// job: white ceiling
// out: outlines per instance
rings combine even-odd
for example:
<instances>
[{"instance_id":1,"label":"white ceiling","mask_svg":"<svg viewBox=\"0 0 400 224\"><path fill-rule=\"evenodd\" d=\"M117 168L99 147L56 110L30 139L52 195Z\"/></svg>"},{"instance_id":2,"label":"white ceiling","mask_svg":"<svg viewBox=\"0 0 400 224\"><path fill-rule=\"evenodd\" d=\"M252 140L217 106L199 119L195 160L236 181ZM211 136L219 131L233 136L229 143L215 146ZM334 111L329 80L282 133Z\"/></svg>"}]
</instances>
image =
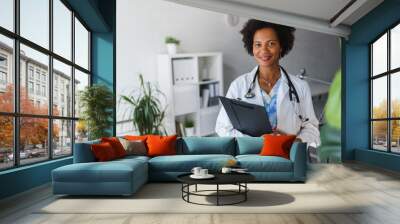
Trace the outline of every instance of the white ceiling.
<instances>
[{"instance_id":1,"label":"white ceiling","mask_svg":"<svg viewBox=\"0 0 400 224\"><path fill-rule=\"evenodd\" d=\"M268 9L274 9L280 11L314 18L321 19L328 21L348 3L351 1L349 0L226 0L226 1L243 4L251 5L256 7L260 7Z\"/></svg>"},{"instance_id":2,"label":"white ceiling","mask_svg":"<svg viewBox=\"0 0 400 224\"><path fill-rule=\"evenodd\" d=\"M246 17L259 19L303 29L344 37L348 37L351 31L350 26L378 5L384 0L166 0L172 2L224 13ZM339 12L349 4L348 8L340 13ZM334 16L339 13L339 16Z\"/></svg>"}]
</instances>

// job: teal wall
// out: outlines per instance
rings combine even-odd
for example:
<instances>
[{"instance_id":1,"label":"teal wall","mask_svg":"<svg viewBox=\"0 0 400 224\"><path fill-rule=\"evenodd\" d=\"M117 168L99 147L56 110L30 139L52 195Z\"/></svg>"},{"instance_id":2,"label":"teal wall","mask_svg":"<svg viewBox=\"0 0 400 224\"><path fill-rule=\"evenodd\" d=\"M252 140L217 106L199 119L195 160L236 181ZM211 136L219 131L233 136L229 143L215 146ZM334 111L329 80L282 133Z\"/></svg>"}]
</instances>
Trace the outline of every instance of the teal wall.
<instances>
[{"instance_id":1,"label":"teal wall","mask_svg":"<svg viewBox=\"0 0 400 224\"><path fill-rule=\"evenodd\" d=\"M369 149L370 136L369 109L370 102L369 93L369 44L380 35L393 25L400 22L400 0L386 0L372 11L361 19L351 27L351 35L347 41L344 40L342 58L343 63L342 70L344 76L342 85L343 89L343 97L342 101L343 109L343 120L342 129L343 133L342 160L355 160L382 167L388 169L399 170L400 164L399 156L381 152L373 151Z\"/></svg>"},{"instance_id":2,"label":"teal wall","mask_svg":"<svg viewBox=\"0 0 400 224\"><path fill-rule=\"evenodd\" d=\"M92 82L106 84L112 90L115 96L115 23L116 13L115 0L66 0L79 15L92 32L91 44L92 42L91 60ZM56 168L62 166L72 163L72 157L49 161L42 163L26 166L0 172L0 199L22 192L47 183L51 181L51 171ZM114 123L113 127L110 127L110 132L115 135L115 108L113 119Z\"/></svg>"},{"instance_id":3,"label":"teal wall","mask_svg":"<svg viewBox=\"0 0 400 224\"><path fill-rule=\"evenodd\" d=\"M114 68L115 68L114 61L114 33L92 33L92 70L92 84L97 83L105 85L109 87L112 91L114 95L114 102L115 100L115 95L116 91L115 87ZM114 105L113 116L113 126L109 130L110 135L115 135L115 107Z\"/></svg>"},{"instance_id":4,"label":"teal wall","mask_svg":"<svg viewBox=\"0 0 400 224\"><path fill-rule=\"evenodd\" d=\"M0 172L0 184L1 188L0 193L0 199L22 192L41 185L48 183L51 179L51 171L56 168L62 166L67 165L72 163L72 157L57 160L49 161L43 163L26 166L10 170Z\"/></svg>"}]
</instances>

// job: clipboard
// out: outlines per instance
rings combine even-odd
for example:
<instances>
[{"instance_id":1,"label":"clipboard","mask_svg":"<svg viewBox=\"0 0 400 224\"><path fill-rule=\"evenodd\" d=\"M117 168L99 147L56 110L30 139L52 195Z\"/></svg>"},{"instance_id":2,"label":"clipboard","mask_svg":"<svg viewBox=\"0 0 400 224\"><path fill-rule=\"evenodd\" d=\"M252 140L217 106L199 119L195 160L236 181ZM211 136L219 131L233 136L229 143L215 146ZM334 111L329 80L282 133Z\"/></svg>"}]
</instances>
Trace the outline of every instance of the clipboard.
<instances>
[{"instance_id":1,"label":"clipboard","mask_svg":"<svg viewBox=\"0 0 400 224\"><path fill-rule=\"evenodd\" d=\"M264 107L259 105L249 103L234 99L232 99L220 96L219 98L233 126L237 130L245 134L255 137L259 137L265 134L273 133L273 131L266 112Z\"/></svg>"}]
</instances>

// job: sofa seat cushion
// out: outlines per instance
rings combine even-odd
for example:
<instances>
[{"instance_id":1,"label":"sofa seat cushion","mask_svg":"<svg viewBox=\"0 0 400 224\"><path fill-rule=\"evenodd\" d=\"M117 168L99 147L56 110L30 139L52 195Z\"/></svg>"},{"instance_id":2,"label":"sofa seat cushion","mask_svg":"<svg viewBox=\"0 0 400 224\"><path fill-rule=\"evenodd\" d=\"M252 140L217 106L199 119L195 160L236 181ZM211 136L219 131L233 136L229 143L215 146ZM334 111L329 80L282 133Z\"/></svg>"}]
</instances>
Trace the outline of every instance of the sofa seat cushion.
<instances>
[{"instance_id":1,"label":"sofa seat cushion","mask_svg":"<svg viewBox=\"0 0 400 224\"><path fill-rule=\"evenodd\" d=\"M236 156L237 161L238 159L239 165L243 168L247 168L249 172L292 172L293 170L293 165L292 161L289 160L282 157L272 156L264 156L256 155L250 154L252 155L240 155Z\"/></svg>"},{"instance_id":2,"label":"sofa seat cushion","mask_svg":"<svg viewBox=\"0 0 400 224\"><path fill-rule=\"evenodd\" d=\"M183 155L165 156L161 156L155 157L149 160L149 170L153 172L155 171L172 172L190 172L193 167L200 167L208 169L213 172L219 171L227 162L227 161L231 159L236 159L230 155L215 154L203 155Z\"/></svg>"},{"instance_id":3,"label":"sofa seat cushion","mask_svg":"<svg viewBox=\"0 0 400 224\"><path fill-rule=\"evenodd\" d=\"M145 173L143 172L147 170L147 163L139 159L125 159L105 162L100 162L80 163L72 164L57 168L52 172L53 176L53 181L62 182L132 182L132 177L138 174L142 175L147 176L147 172Z\"/></svg>"},{"instance_id":4,"label":"sofa seat cushion","mask_svg":"<svg viewBox=\"0 0 400 224\"><path fill-rule=\"evenodd\" d=\"M130 156L126 156L126 157L115 160L112 162L119 161L126 161L128 162L137 160L140 161L146 162L151 158L146 156L130 155Z\"/></svg>"}]
</instances>

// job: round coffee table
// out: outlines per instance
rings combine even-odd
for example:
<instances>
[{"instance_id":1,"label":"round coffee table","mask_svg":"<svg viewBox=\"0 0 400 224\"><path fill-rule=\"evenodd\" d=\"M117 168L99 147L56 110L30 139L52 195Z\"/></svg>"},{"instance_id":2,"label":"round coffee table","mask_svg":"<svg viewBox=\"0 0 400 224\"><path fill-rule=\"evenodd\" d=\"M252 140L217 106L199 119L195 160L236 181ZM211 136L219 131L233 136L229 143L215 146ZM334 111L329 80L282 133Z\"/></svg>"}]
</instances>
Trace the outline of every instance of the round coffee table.
<instances>
[{"instance_id":1,"label":"round coffee table","mask_svg":"<svg viewBox=\"0 0 400 224\"><path fill-rule=\"evenodd\" d=\"M177 180L182 183L182 199L189 203L203 205L217 205L217 206L238 204L247 201L247 193L249 190L246 184L255 180L255 178L253 175L246 173L233 173L225 174L219 173L213 174L215 177L211 179L194 179L190 177L191 173L187 174L178 175ZM190 196L216 197L216 204L207 204L197 203L190 200ZM221 197L231 197L234 196L240 196L239 200L229 203L221 203ZM198 190L196 185L216 185L216 190ZM238 186L237 190L228 190L220 189L220 185L234 185ZM190 186L194 186L192 185L196 186L194 191L190 191ZM206 194L204 193L215 192L215 194Z\"/></svg>"}]
</instances>

